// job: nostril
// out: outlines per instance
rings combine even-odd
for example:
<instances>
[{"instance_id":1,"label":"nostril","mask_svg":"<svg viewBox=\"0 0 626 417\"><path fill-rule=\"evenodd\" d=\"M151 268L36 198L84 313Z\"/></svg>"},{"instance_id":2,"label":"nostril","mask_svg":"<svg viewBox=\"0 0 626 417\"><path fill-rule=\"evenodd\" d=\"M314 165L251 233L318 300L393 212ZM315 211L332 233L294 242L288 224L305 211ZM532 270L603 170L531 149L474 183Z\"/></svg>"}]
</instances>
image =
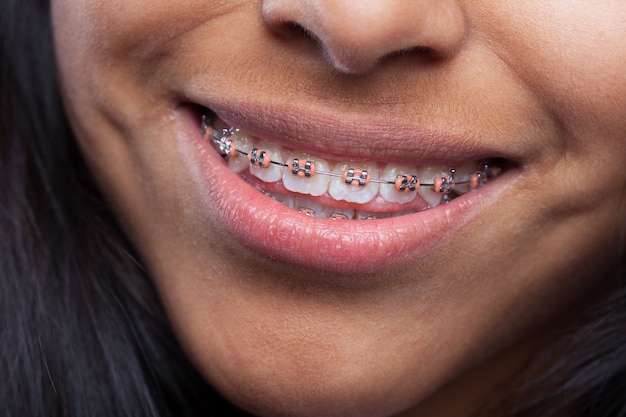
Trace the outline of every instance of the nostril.
<instances>
[{"instance_id":1,"label":"nostril","mask_svg":"<svg viewBox=\"0 0 626 417\"><path fill-rule=\"evenodd\" d=\"M284 21L273 26L272 29L274 31L280 36L286 39L291 40L298 40L302 39L306 40L311 41L319 46L323 44L322 43L315 33L298 23L293 21Z\"/></svg>"},{"instance_id":2,"label":"nostril","mask_svg":"<svg viewBox=\"0 0 626 417\"><path fill-rule=\"evenodd\" d=\"M400 0L386 2L363 2L327 0L296 2L285 0L264 0L262 11L264 22L275 32L286 39L312 41L319 47L320 55L335 69L341 72L353 74L370 72L381 61L399 55L417 56L423 59L452 56L458 50L464 38L465 30L465 21L462 12L455 0L407 2Z\"/></svg>"},{"instance_id":3,"label":"nostril","mask_svg":"<svg viewBox=\"0 0 626 417\"><path fill-rule=\"evenodd\" d=\"M290 39L302 37L304 33L304 28L300 25L294 22L290 21L283 21L279 22L274 22L270 27L271 31L285 38Z\"/></svg>"},{"instance_id":4,"label":"nostril","mask_svg":"<svg viewBox=\"0 0 626 417\"><path fill-rule=\"evenodd\" d=\"M277 26L277 30L284 36L288 38L294 38L311 37L312 33L299 23L291 21L287 21L283 23L278 25Z\"/></svg>"},{"instance_id":5,"label":"nostril","mask_svg":"<svg viewBox=\"0 0 626 417\"><path fill-rule=\"evenodd\" d=\"M389 53L380 58L379 61L380 62L397 57L401 57L418 59L421 62L427 62L437 60L439 56L436 50L432 48L425 46L418 46L414 47L411 47Z\"/></svg>"}]
</instances>

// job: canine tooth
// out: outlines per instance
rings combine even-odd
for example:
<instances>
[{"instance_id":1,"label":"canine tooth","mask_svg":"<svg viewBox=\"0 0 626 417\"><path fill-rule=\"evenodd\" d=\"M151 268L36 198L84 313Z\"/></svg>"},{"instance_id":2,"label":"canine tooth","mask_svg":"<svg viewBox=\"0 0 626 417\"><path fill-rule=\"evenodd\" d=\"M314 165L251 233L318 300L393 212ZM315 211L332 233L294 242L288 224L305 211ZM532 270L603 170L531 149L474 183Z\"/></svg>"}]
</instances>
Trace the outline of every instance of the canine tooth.
<instances>
[{"instance_id":1,"label":"canine tooth","mask_svg":"<svg viewBox=\"0 0 626 417\"><path fill-rule=\"evenodd\" d=\"M336 200L342 200L355 203L363 204L369 202L378 194L379 188L379 184L371 181L365 186L346 184L342 177L347 170L351 168L369 172L371 180L377 178L378 167L376 163L363 163L341 162L336 164L332 172L338 176L331 178L328 193Z\"/></svg>"},{"instance_id":2,"label":"canine tooth","mask_svg":"<svg viewBox=\"0 0 626 417\"><path fill-rule=\"evenodd\" d=\"M424 167L418 168L418 177L420 178L420 182L424 184L430 184L435 182L440 176L449 175L449 171L441 167L428 167ZM442 193L436 192L429 186L421 186L418 190L419 195L432 207L438 206L441 202L443 195Z\"/></svg>"},{"instance_id":3,"label":"canine tooth","mask_svg":"<svg viewBox=\"0 0 626 417\"><path fill-rule=\"evenodd\" d=\"M253 148L258 146L258 141L254 140L248 135L241 131L236 130L233 135L233 139L236 143L237 149L246 153L247 153ZM228 159L228 165L231 170L238 173L243 171L249 167L249 162L247 158L244 154L238 152L235 156Z\"/></svg>"},{"instance_id":4,"label":"canine tooth","mask_svg":"<svg viewBox=\"0 0 626 417\"><path fill-rule=\"evenodd\" d=\"M401 192L395 189L395 185L389 184L382 184L378 192L385 201L402 204L408 203L414 200L417 194L416 192ZM383 180L395 182L398 175L417 175L417 171L415 167L404 166L388 164L384 170L381 177Z\"/></svg>"},{"instance_id":5,"label":"canine tooth","mask_svg":"<svg viewBox=\"0 0 626 417\"><path fill-rule=\"evenodd\" d=\"M276 182L280 180L283 174L283 167L277 164L270 163L267 167L261 167L250 165L250 173L265 182ZM260 151L264 151L268 153L271 160L282 163L282 148L278 145L264 141L260 141L256 147Z\"/></svg>"},{"instance_id":6,"label":"canine tooth","mask_svg":"<svg viewBox=\"0 0 626 417\"><path fill-rule=\"evenodd\" d=\"M320 196L327 193L329 185L329 175L317 174L308 177L304 177L293 174L289 167L283 169L282 181L286 189L303 194L307 194L315 196ZM314 162L316 171L321 171L330 172L330 168L328 162L322 159L313 157L304 153L295 151L291 153L286 161L288 164L295 159L299 159L310 160Z\"/></svg>"},{"instance_id":7,"label":"canine tooth","mask_svg":"<svg viewBox=\"0 0 626 417\"><path fill-rule=\"evenodd\" d=\"M472 175L477 171L478 167L478 163L475 161L466 163L456 168L455 178L456 184L454 191L458 194L465 194L471 190L469 183Z\"/></svg>"},{"instance_id":8,"label":"canine tooth","mask_svg":"<svg viewBox=\"0 0 626 417\"><path fill-rule=\"evenodd\" d=\"M457 183L469 181L472 174L478 170L479 164L475 161L471 161L457 167L456 166L455 179Z\"/></svg>"},{"instance_id":9,"label":"canine tooth","mask_svg":"<svg viewBox=\"0 0 626 417\"><path fill-rule=\"evenodd\" d=\"M302 195L295 195L294 207L295 209L304 213L305 214L311 215L317 218L328 218L333 212L333 208L324 205L319 203L314 200Z\"/></svg>"}]
</instances>

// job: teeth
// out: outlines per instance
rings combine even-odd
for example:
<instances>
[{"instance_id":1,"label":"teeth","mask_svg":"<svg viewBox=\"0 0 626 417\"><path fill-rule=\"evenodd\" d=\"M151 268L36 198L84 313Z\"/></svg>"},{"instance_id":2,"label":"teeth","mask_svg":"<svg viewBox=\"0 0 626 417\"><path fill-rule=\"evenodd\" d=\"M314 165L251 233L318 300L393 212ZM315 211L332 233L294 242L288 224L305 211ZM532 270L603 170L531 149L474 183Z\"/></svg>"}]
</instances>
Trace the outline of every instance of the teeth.
<instances>
[{"instance_id":1,"label":"teeth","mask_svg":"<svg viewBox=\"0 0 626 417\"><path fill-rule=\"evenodd\" d=\"M296 197L294 195L290 194L274 193L270 193L272 194L269 194L273 199L278 201L290 208L295 209L296 205L295 201Z\"/></svg>"},{"instance_id":2,"label":"teeth","mask_svg":"<svg viewBox=\"0 0 626 417\"><path fill-rule=\"evenodd\" d=\"M421 182L431 184L435 183L438 178L449 175L449 171L444 170L440 167L422 167L418 169L418 176ZM420 195L431 207L436 207L441 203L443 195L442 193L434 191L433 187L421 187L417 190Z\"/></svg>"},{"instance_id":3,"label":"teeth","mask_svg":"<svg viewBox=\"0 0 626 417\"><path fill-rule=\"evenodd\" d=\"M311 175L310 177L294 175L290 168L283 168L282 182L286 189L302 194L306 194L316 196L323 196L328 190L330 177L327 175ZM301 152L293 151L290 154L286 162L290 162L295 159L302 160L311 160L314 164L316 171L330 172L329 163L323 159L315 158L310 155Z\"/></svg>"},{"instance_id":4,"label":"teeth","mask_svg":"<svg viewBox=\"0 0 626 417\"><path fill-rule=\"evenodd\" d=\"M280 145L257 139L238 129L227 126L218 118L213 123L213 134L204 136L227 161L229 168L236 173L243 173L247 168L251 175L267 183L282 182L283 188L297 194L275 193L266 192L260 184L254 185L263 193L293 209L318 218L349 219L377 219L401 216L441 204L481 186L490 178L499 175L502 166L496 161L472 161L452 168L441 166L407 166L390 163L380 170L377 162L340 162L335 164L300 151L283 149ZM398 206L395 210L413 207L404 211L395 211L391 209L384 213L332 207L321 204L307 195L316 197L325 196L335 200L358 204L365 204L376 200L379 204L390 203L407 206ZM419 194L418 204L410 204ZM203 117L203 129L207 126ZM429 205L424 208L423 202Z\"/></svg>"},{"instance_id":5,"label":"teeth","mask_svg":"<svg viewBox=\"0 0 626 417\"><path fill-rule=\"evenodd\" d=\"M360 220L367 220L380 219L393 217L391 213L375 213L377 212L360 211L360 210L355 212L355 219Z\"/></svg>"},{"instance_id":6,"label":"teeth","mask_svg":"<svg viewBox=\"0 0 626 417\"><path fill-rule=\"evenodd\" d=\"M237 147L238 150L246 153L258 145L258 141L255 140L248 135L242 132L237 129L233 133L232 139L236 141ZM228 158L228 162L229 168L235 172L239 173L249 168L249 162L247 158L242 153L237 153L234 157Z\"/></svg>"},{"instance_id":7,"label":"teeth","mask_svg":"<svg viewBox=\"0 0 626 417\"><path fill-rule=\"evenodd\" d=\"M335 175L330 182L329 193L334 199L339 201L343 200L349 202L363 204L373 200L378 193L379 189L379 184L371 181L371 179L377 179L378 168L376 163L363 163L341 162L336 164L332 172ZM354 177L349 177L348 180L353 179L353 184L347 184L343 177L349 169L353 169L369 173L370 181L366 186L352 185L359 182L359 171L356 171Z\"/></svg>"},{"instance_id":8,"label":"teeth","mask_svg":"<svg viewBox=\"0 0 626 417\"><path fill-rule=\"evenodd\" d=\"M406 210L408 211L396 212L392 213L390 217L399 217L410 214L413 214L417 212L416 210Z\"/></svg>"},{"instance_id":9,"label":"teeth","mask_svg":"<svg viewBox=\"0 0 626 417\"><path fill-rule=\"evenodd\" d=\"M250 162L250 173L254 176L266 182L276 182L283 178L283 166L271 163L266 167L254 165ZM281 164L284 162L281 154L283 149L279 146L265 141L260 141L257 147L259 154L259 158L268 158Z\"/></svg>"},{"instance_id":10,"label":"teeth","mask_svg":"<svg viewBox=\"0 0 626 417\"><path fill-rule=\"evenodd\" d=\"M321 204L314 200L302 195L297 195L294 200L294 208L298 211L305 215L320 218L329 218L337 220L350 220L357 219L359 220L392 217L390 213L378 213L359 211L349 208L339 208L326 206Z\"/></svg>"},{"instance_id":11,"label":"teeth","mask_svg":"<svg viewBox=\"0 0 626 417\"><path fill-rule=\"evenodd\" d=\"M379 193L385 201L402 204L408 203L414 200L417 194L415 191L399 192L394 185L389 185L380 187ZM398 175L416 175L416 168L412 167L388 164L382 174L381 179L388 181L395 182Z\"/></svg>"},{"instance_id":12,"label":"teeth","mask_svg":"<svg viewBox=\"0 0 626 417\"><path fill-rule=\"evenodd\" d=\"M319 218L329 218L337 220L366 220L381 219L395 217L416 213L416 210L410 210L392 213L386 212L383 213L357 210L346 208L336 208L323 205L314 200L302 195L295 195L277 194L268 194L274 199L281 202L287 206L300 212L304 215Z\"/></svg>"},{"instance_id":13,"label":"teeth","mask_svg":"<svg viewBox=\"0 0 626 417\"><path fill-rule=\"evenodd\" d=\"M319 218L326 218L330 217L334 209L330 207L323 205L318 202L314 200L298 194L295 198L295 204L294 208L299 211L306 215L307 215Z\"/></svg>"},{"instance_id":14,"label":"teeth","mask_svg":"<svg viewBox=\"0 0 626 417\"><path fill-rule=\"evenodd\" d=\"M468 162L456 168L455 178L456 184L454 192L461 195L465 194L471 190L471 188L469 183L472 175L476 172L478 168L478 164L475 162Z\"/></svg>"},{"instance_id":15,"label":"teeth","mask_svg":"<svg viewBox=\"0 0 626 417\"><path fill-rule=\"evenodd\" d=\"M355 211L354 209L346 208L334 208L330 216L330 218L332 218L338 220L352 220L355 216Z\"/></svg>"}]
</instances>

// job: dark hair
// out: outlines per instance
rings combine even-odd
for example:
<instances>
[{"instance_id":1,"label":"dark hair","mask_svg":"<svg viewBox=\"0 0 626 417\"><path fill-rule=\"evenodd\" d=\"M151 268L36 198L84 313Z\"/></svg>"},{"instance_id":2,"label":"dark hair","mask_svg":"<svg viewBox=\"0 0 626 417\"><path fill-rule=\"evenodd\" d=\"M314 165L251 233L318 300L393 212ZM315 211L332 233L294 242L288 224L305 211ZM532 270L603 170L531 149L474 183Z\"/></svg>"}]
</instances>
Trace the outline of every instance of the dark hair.
<instances>
[{"instance_id":1,"label":"dark hair","mask_svg":"<svg viewBox=\"0 0 626 417\"><path fill-rule=\"evenodd\" d=\"M227 415L237 415L237 411L219 398L186 359L171 330L154 289L115 222L82 161L64 112L57 87L48 1L2 0L0 4L0 415L20 417L51 416L180 416L215 415L216 410L230 410Z\"/></svg>"},{"instance_id":2,"label":"dark hair","mask_svg":"<svg viewBox=\"0 0 626 417\"><path fill-rule=\"evenodd\" d=\"M153 286L99 192L83 162L64 113L56 81L48 1L42 0L1 0L0 5L0 405L0 416L185 416L244 415L215 394L186 358L173 334ZM552 416L564 409L575 410L582 416L626 416L626 312L623 292L601 303L604 309L585 326L550 350L549 360L537 362L542 371L536 379L526 379L518 401L506 407L517 416ZM554 351L565 355L554 360Z\"/></svg>"},{"instance_id":3,"label":"dark hair","mask_svg":"<svg viewBox=\"0 0 626 417\"><path fill-rule=\"evenodd\" d=\"M512 382L509 395L501 399L495 399L482 410L479 417L626 417L626 291L624 287L624 273L621 272L622 287L614 292L607 295L583 314L584 318L582 325L562 330L563 335L536 355L527 369Z\"/></svg>"}]
</instances>

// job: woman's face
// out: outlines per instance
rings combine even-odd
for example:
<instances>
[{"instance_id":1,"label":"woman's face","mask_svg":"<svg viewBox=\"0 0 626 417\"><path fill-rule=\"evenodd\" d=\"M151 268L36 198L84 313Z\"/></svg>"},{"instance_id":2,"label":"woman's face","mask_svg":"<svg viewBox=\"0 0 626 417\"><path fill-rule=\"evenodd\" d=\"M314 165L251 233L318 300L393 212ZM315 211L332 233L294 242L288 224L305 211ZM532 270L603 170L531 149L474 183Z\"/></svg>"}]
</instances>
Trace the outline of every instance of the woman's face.
<instances>
[{"instance_id":1,"label":"woman's face","mask_svg":"<svg viewBox=\"0 0 626 417\"><path fill-rule=\"evenodd\" d=\"M277 415L387 415L412 407L499 353L533 338L542 326L582 302L614 270L623 252L626 143L626 6L623 1L505 0L336 1L274 0L236 1L52 0L52 9L61 85L68 112L86 160L153 277L181 343L208 380L235 403L258 413ZM243 153L266 150L278 164L250 168L245 155L237 152L225 162L210 137L201 131L201 114L211 115L216 133L224 126L241 129L233 138ZM405 193L394 184L398 175L413 175L423 184L456 181L456 193L436 193L427 184ZM291 174L293 159L312 160L319 172L311 178ZM473 173L488 161L488 183L467 193ZM363 187L341 175L351 168L367 171L371 183Z\"/></svg>"}]
</instances>

